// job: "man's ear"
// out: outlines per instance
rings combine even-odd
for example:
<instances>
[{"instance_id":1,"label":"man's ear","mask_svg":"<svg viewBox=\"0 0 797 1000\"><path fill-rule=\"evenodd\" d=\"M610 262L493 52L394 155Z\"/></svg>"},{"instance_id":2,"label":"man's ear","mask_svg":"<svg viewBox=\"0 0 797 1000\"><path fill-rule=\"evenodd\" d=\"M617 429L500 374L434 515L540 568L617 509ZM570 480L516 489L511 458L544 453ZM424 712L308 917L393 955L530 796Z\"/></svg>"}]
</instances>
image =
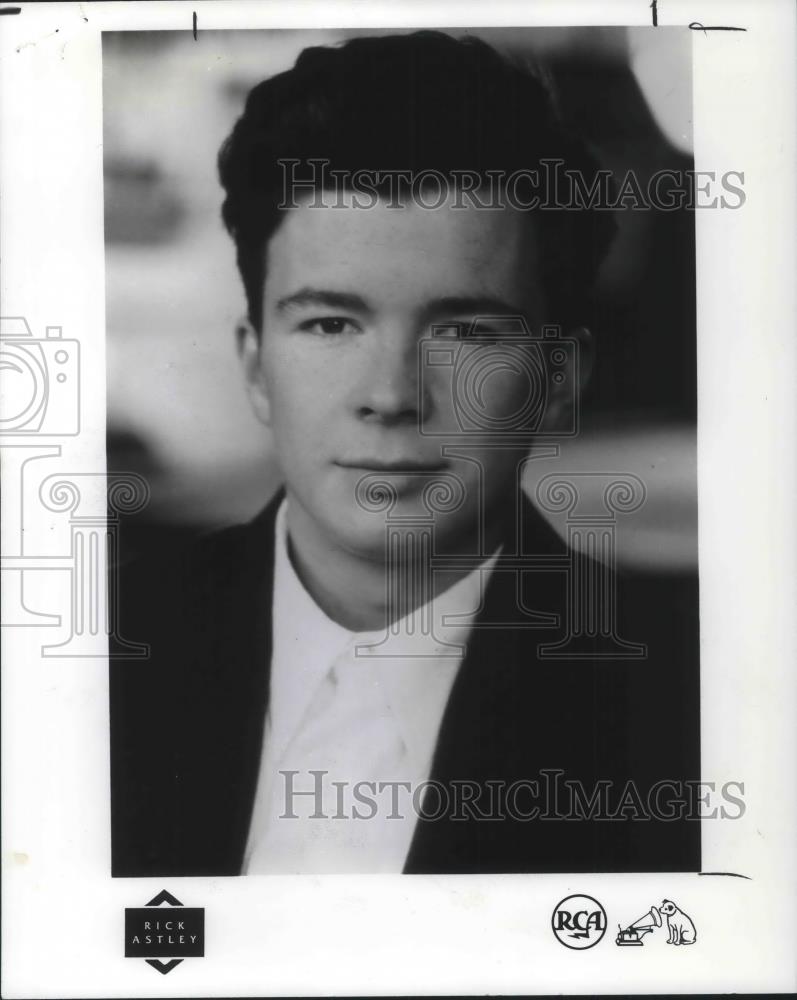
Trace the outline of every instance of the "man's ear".
<instances>
[{"instance_id":1,"label":"man's ear","mask_svg":"<svg viewBox=\"0 0 797 1000\"><path fill-rule=\"evenodd\" d=\"M548 398L543 423L544 430L552 432L571 423L573 407L589 381L594 366L594 347L592 335L586 327L581 326L571 330L563 340L568 343L567 354L566 371L556 373L563 374L564 378L558 380L550 379L548 385Z\"/></svg>"},{"instance_id":2,"label":"man's ear","mask_svg":"<svg viewBox=\"0 0 797 1000\"><path fill-rule=\"evenodd\" d=\"M241 318L236 325L235 333L237 353L242 369L249 398L258 420L266 426L270 425L270 404L261 357L261 337L247 318Z\"/></svg>"}]
</instances>

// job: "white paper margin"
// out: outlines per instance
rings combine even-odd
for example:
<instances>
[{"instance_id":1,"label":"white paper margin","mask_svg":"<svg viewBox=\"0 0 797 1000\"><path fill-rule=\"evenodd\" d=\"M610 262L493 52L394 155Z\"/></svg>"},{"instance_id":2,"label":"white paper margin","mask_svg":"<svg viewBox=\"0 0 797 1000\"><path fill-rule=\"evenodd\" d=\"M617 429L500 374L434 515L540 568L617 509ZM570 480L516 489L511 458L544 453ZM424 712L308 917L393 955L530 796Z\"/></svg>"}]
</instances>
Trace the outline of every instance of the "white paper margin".
<instances>
[{"instance_id":1,"label":"white paper margin","mask_svg":"<svg viewBox=\"0 0 797 1000\"><path fill-rule=\"evenodd\" d=\"M657 4L659 24L745 26L746 32L694 32L695 168L744 170L747 203L738 211L698 211L699 499L703 777L744 780L747 812L742 820L704 823L704 870L742 872L752 880L691 875L110 879L107 665L102 659L41 657L52 628L4 628L2 674L3 996L11 998L353 994L748 992L794 990L795 941L795 12L788 0ZM101 30L487 24L651 24L648 0L606 3L24 3L22 15L0 17L0 273L2 314L25 316L36 339L48 325L79 341L81 358L81 434L38 440L29 485L19 474L20 447L3 447L3 554L70 555L70 533L62 512L46 511L33 466L66 477L105 472L104 248L103 249ZM186 961L168 977L123 957L124 907L141 905L165 886L187 905L206 907L206 958ZM620 949L609 938L616 923L641 915L652 901L674 897L696 919L700 942L690 949ZM596 948L578 953L562 948L549 931L552 907L572 891L600 898L609 915L607 939ZM69 573L54 567L25 575L24 601L32 609L68 607ZM103 510L92 479L83 479L89 511Z\"/></svg>"}]
</instances>

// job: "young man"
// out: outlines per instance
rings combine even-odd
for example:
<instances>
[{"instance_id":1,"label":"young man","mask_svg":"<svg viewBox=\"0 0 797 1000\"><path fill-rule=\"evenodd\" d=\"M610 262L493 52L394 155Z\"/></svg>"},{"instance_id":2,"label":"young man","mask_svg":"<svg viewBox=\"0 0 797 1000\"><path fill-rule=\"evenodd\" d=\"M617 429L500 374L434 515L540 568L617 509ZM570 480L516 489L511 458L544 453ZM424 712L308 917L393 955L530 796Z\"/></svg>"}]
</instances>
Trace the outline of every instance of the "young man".
<instances>
[{"instance_id":1,"label":"young man","mask_svg":"<svg viewBox=\"0 0 797 1000\"><path fill-rule=\"evenodd\" d=\"M118 661L112 667L112 777L114 875L328 872L430 872L695 870L700 862L698 824L685 818L684 781L698 779L698 685L694 595L619 586L600 564L567 548L525 497L519 485L532 444L574 430L576 392L588 369L588 291L612 232L604 214L551 206L546 163L559 162L588 182L598 168L584 147L560 126L541 82L479 42L424 31L413 35L356 39L337 49L305 49L293 69L255 87L220 157L224 220L234 239L248 307L235 335L246 383L257 416L270 431L286 487L252 523L208 537L167 566L138 568L122 588L123 632L152 647L146 666ZM671 719L678 737L661 745L649 735L650 722ZM574 638L573 623L585 608L596 617ZM580 592L574 577L604 587Z\"/></svg>"}]
</instances>

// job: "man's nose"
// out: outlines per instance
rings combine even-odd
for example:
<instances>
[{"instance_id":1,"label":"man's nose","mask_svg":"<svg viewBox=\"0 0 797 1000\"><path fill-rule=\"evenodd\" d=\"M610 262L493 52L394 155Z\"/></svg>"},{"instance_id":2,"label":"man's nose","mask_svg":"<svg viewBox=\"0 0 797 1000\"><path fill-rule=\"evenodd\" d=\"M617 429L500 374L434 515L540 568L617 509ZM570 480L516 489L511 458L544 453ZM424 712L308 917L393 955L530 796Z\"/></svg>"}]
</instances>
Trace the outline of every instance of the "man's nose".
<instances>
[{"instance_id":1,"label":"man's nose","mask_svg":"<svg viewBox=\"0 0 797 1000\"><path fill-rule=\"evenodd\" d=\"M417 339L393 330L392 334L375 340L371 347L368 362L364 367L358 387L356 402L357 413L361 419L388 424L403 423L417 423L419 410L418 349Z\"/></svg>"}]
</instances>

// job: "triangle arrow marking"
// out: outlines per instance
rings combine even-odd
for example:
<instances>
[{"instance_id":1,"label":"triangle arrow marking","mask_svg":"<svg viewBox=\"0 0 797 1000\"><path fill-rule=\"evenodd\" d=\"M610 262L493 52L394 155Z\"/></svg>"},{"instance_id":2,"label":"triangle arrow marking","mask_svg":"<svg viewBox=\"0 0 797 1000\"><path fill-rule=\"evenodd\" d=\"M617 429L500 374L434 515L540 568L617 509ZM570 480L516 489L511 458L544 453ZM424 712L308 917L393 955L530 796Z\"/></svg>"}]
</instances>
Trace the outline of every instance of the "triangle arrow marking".
<instances>
[{"instance_id":1,"label":"triangle arrow marking","mask_svg":"<svg viewBox=\"0 0 797 1000\"><path fill-rule=\"evenodd\" d=\"M156 959L146 959L147 963L164 975L168 974L169 972L183 961L182 959L172 959L166 963Z\"/></svg>"},{"instance_id":2,"label":"triangle arrow marking","mask_svg":"<svg viewBox=\"0 0 797 1000\"><path fill-rule=\"evenodd\" d=\"M145 905L147 906L159 906L160 904L165 902L172 906L182 906L183 904L172 895L164 889Z\"/></svg>"}]
</instances>

